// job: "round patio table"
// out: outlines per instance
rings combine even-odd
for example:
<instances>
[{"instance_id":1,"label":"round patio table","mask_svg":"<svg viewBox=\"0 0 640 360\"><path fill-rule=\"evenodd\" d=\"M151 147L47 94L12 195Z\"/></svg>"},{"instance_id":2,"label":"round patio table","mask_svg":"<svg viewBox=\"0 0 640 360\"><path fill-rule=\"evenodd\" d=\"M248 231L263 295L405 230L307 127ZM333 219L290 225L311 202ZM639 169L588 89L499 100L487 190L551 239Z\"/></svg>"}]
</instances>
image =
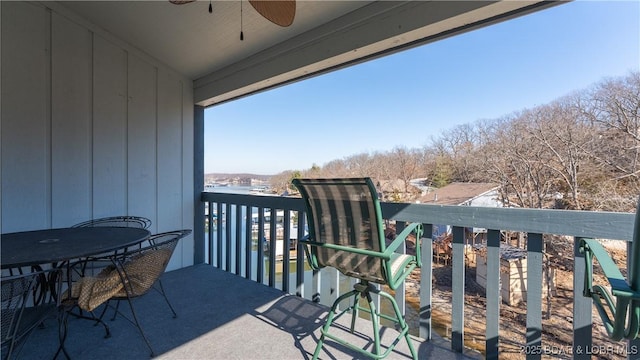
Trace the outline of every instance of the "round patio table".
<instances>
[{"instance_id":1,"label":"round patio table","mask_svg":"<svg viewBox=\"0 0 640 360\"><path fill-rule=\"evenodd\" d=\"M150 232L144 229L123 227L81 227L77 228L61 228L9 233L0 235L0 249L1 247L0 268L14 268L51 263L57 263L104 253L126 248L137 244L149 238Z\"/></svg>"},{"instance_id":2,"label":"round patio table","mask_svg":"<svg viewBox=\"0 0 640 360\"><path fill-rule=\"evenodd\" d=\"M123 227L79 227L77 228L61 228L9 233L0 235L0 267L4 269L19 268L29 266L36 268L43 264L50 264L57 267L61 264L68 264L73 260L116 251L139 244L150 237L150 232L146 229ZM55 277L44 280L40 285L40 290L35 290L39 295L33 299L35 304L44 300L47 290L51 291L52 298L57 299L58 296L55 285L59 280ZM54 358L62 351L69 358L64 345L67 335L67 325L66 316L58 316L59 326L59 346ZM110 336L110 329L100 318L90 317L80 314L73 314L77 317L96 321L105 327L106 337ZM59 310L71 314L71 310L61 306ZM69 277L69 286L71 286L71 278Z\"/></svg>"}]
</instances>

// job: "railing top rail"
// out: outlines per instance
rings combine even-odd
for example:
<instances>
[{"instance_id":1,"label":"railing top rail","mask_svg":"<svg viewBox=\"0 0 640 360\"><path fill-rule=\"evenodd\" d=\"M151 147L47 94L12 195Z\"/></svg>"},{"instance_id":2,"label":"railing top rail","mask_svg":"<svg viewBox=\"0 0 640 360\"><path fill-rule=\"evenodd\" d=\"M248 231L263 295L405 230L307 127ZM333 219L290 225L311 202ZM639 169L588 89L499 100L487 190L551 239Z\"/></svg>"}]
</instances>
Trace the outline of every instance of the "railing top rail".
<instances>
[{"instance_id":1,"label":"railing top rail","mask_svg":"<svg viewBox=\"0 0 640 360\"><path fill-rule=\"evenodd\" d=\"M215 192L201 192L201 201L208 202L217 202L235 204L248 206L269 208L284 209L295 211L304 211L304 205L301 198L292 197L276 196L251 195L245 194L221 193Z\"/></svg>"},{"instance_id":2,"label":"railing top rail","mask_svg":"<svg viewBox=\"0 0 640 360\"><path fill-rule=\"evenodd\" d=\"M630 241L633 233L634 213L601 212L589 211L506 208L501 208L420 204L384 203L382 209L385 218L413 222L419 221L437 224L535 233L622 240Z\"/></svg>"},{"instance_id":3,"label":"railing top rail","mask_svg":"<svg viewBox=\"0 0 640 360\"><path fill-rule=\"evenodd\" d=\"M383 218L411 222L420 222L439 225L447 225L535 233L622 240L630 241L632 237L634 220L634 214L628 213L533 209L480 207L401 203L381 203ZM268 196L207 192L202 192L201 201L217 202L259 207L285 209L296 211L304 211L304 205L301 198Z\"/></svg>"}]
</instances>

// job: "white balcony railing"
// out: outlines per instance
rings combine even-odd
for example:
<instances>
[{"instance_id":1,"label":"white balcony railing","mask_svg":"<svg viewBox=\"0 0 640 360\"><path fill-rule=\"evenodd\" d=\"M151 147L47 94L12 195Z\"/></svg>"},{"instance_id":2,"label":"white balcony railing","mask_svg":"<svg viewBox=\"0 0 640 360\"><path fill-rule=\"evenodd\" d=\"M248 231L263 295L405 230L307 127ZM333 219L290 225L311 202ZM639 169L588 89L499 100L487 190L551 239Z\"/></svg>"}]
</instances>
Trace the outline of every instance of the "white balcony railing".
<instances>
[{"instance_id":1,"label":"white balcony railing","mask_svg":"<svg viewBox=\"0 0 640 360\"><path fill-rule=\"evenodd\" d=\"M462 352L465 342L465 254L464 228L487 228L486 245L487 252L485 357L497 359L499 350L500 301L500 235L506 231L526 233L527 271L526 314L526 343L522 345L528 359L538 359L545 355L542 339L542 317L543 235L561 235L573 237L576 245L582 237L628 241L632 238L634 215L627 213L595 212L560 210L489 208L398 203L382 203L382 210L384 219L393 220L400 226L405 222L422 222L426 228L421 250L423 266L420 273L420 303L418 329L419 337L431 339L431 316L433 288L424 284L432 284L433 244L429 236L434 225L449 225L452 229L452 288L451 345L453 351ZM200 198L205 203L206 229L205 249L207 262L226 271L311 300L329 303L340 295L339 277L331 275L321 279L319 274L305 271L304 252L295 246L295 239L304 236L305 220L302 200L298 198L263 196L204 192ZM592 343L592 300L583 296L584 259L574 244L573 259L573 343L568 352L575 359L590 359L596 346ZM319 290L321 286L330 286L335 290L329 299L323 299ZM405 304L405 291L397 291L398 304ZM638 341L622 345L629 349L640 348ZM262 246L265 240L269 243L276 246ZM628 357L633 358L633 352L629 351Z\"/></svg>"}]
</instances>

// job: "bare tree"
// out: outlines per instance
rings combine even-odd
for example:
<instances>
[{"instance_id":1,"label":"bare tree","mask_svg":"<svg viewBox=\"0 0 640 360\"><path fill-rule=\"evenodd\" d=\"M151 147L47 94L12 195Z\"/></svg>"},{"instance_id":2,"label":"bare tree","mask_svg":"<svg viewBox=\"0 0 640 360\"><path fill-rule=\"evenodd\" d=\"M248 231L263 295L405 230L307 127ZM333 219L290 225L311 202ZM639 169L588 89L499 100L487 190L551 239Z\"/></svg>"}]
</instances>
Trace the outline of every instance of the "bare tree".
<instances>
[{"instance_id":1,"label":"bare tree","mask_svg":"<svg viewBox=\"0 0 640 360\"><path fill-rule=\"evenodd\" d=\"M406 192L411 189L410 180L427 177L429 185L440 187L454 181L496 182L500 184L503 198L517 203L521 206L541 208L560 205L567 208L608 210L629 209L640 191L640 72L632 72L626 78L608 79L584 91L580 91L547 104L508 115L502 118L458 126L430 140L429 144L420 149L397 147L386 153L363 153L330 162L321 167L316 166L302 172L303 176L324 177L369 176L379 181L402 179ZM273 180L282 187L291 179L291 172Z\"/></svg>"},{"instance_id":2,"label":"bare tree","mask_svg":"<svg viewBox=\"0 0 640 360\"><path fill-rule=\"evenodd\" d=\"M400 179L403 183L404 189L404 194L409 194L414 193L418 190L410 184L411 180L419 177L420 171L420 155L418 150L414 149L408 149L405 147L395 147L389 154L388 159L390 172L388 180Z\"/></svg>"}]
</instances>

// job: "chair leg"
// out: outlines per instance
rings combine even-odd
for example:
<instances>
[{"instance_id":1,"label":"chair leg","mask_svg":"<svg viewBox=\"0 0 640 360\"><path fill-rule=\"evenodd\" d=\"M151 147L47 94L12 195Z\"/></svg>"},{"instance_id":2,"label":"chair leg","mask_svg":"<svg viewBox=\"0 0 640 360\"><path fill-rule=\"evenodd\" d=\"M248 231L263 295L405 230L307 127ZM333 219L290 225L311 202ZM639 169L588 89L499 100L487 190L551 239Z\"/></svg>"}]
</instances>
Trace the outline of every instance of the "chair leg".
<instances>
[{"instance_id":1,"label":"chair leg","mask_svg":"<svg viewBox=\"0 0 640 360\"><path fill-rule=\"evenodd\" d=\"M70 312L63 311L58 314L58 324L59 346L53 358L53 359L57 359L61 351L65 355L66 359L71 359L64 345L67 337L68 329L68 318Z\"/></svg>"},{"instance_id":2,"label":"chair leg","mask_svg":"<svg viewBox=\"0 0 640 360\"><path fill-rule=\"evenodd\" d=\"M342 295L335 300L327 317L327 320L321 331L321 336L319 340L313 355L313 360L317 360L325 338L328 334L330 327L334 320L336 315L336 311L339 304L341 302L345 299L355 295L356 297L360 293L355 290L349 292Z\"/></svg>"},{"instance_id":3,"label":"chair leg","mask_svg":"<svg viewBox=\"0 0 640 360\"><path fill-rule=\"evenodd\" d=\"M115 321L116 318L119 311L120 300L114 300L116 301L116 305L114 309L113 315L111 319L111 321Z\"/></svg>"},{"instance_id":4,"label":"chair leg","mask_svg":"<svg viewBox=\"0 0 640 360\"><path fill-rule=\"evenodd\" d=\"M355 330L355 322L359 315L359 308L358 303L360 293L356 292L353 299L353 304L351 308L352 310L352 318L350 332L353 334Z\"/></svg>"},{"instance_id":5,"label":"chair leg","mask_svg":"<svg viewBox=\"0 0 640 360\"><path fill-rule=\"evenodd\" d=\"M408 325L397 304L394 297L387 293L382 291L378 294L388 299L391 303L395 313L396 318L400 327L400 333L399 337L403 336L407 342L409 349L413 359L416 360L418 359L417 354L415 350L412 342L409 335L409 329Z\"/></svg>"},{"instance_id":6,"label":"chair leg","mask_svg":"<svg viewBox=\"0 0 640 360\"><path fill-rule=\"evenodd\" d=\"M340 296L333 304L327 318L327 320L321 331L321 335L313 355L313 360L317 359L326 337L329 338L341 344L375 359L381 359L387 357L403 337L407 342L413 360L419 359L409 335L409 327L402 314L393 296L383 291L379 291L371 285L367 283L360 283L355 286L353 290ZM343 314L347 311L352 310L351 328L351 332L354 332L355 321L360 307L358 301L360 296L366 297L369 309L362 309L370 314L374 334L373 337L374 348L372 352L358 347L334 335L329 334L329 330L335 319ZM399 334L387 349L383 353L380 335L380 316L397 323L400 327ZM395 314L395 319L390 316L379 314L372 297L371 292L377 293L391 303ZM353 295L353 305L337 314L337 310L339 303Z\"/></svg>"},{"instance_id":7,"label":"chair leg","mask_svg":"<svg viewBox=\"0 0 640 360\"><path fill-rule=\"evenodd\" d=\"M145 334L139 321L136 314L135 310L133 306L131 298L127 298L135 324L134 324L138 329L144 340L151 352L151 357L155 357L154 351L152 347L150 342Z\"/></svg>"},{"instance_id":8,"label":"chair leg","mask_svg":"<svg viewBox=\"0 0 640 360\"><path fill-rule=\"evenodd\" d=\"M168 306L173 314L173 318L177 318L177 314L173 307L169 301L164 290L162 283L160 279L159 278L157 282L160 289L158 290L163 296Z\"/></svg>"},{"instance_id":9,"label":"chair leg","mask_svg":"<svg viewBox=\"0 0 640 360\"><path fill-rule=\"evenodd\" d=\"M96 317L93 311L89 311L90 317L84 314L80 308L76 304L72 308L63 310L70 315L80 319L91 320L95 322L93 326L100 324L104 327L105 331L105 338L111 337L110 329L106 323L102 319L102 317L106 308L100 316L101 317ZM73 310L74 307L76 307L80 310L79 313L74 313Z\"/></svg>"},{"instance_id":10,"label":"chair leg","mask_svg":"<svg viewBox=\"0 0 640 360\"><path fill-rule=\"evenodd\" d=\"M365 294L369 306L374 335L374 355L379 356L381 355L380 332L378 313L375 305L369 292L367 291Z\"/></svg>"}]
</instances>

